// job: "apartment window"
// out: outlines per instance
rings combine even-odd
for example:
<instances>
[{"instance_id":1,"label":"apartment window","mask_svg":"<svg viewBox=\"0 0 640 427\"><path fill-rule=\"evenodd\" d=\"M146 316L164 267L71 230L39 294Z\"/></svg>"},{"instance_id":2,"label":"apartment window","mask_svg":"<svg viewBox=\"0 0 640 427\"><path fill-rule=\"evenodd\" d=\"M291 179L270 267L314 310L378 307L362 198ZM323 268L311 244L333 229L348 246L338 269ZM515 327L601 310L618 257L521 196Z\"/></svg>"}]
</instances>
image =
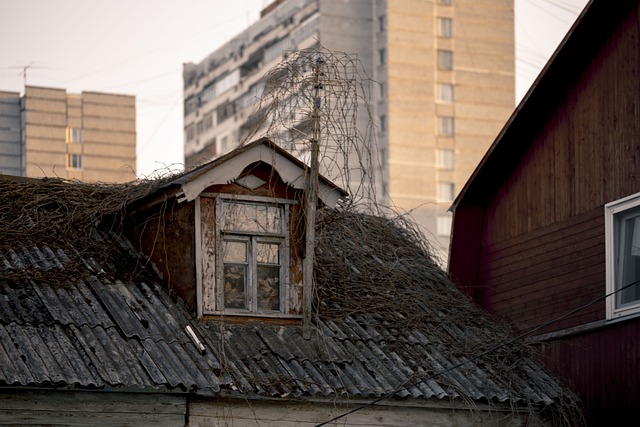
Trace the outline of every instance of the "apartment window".
<instances>
[{"instance_id":1,"label":"apartment window","mask_svg":"<svg viewBox=\"0 0 640 427\"><path fill-rule=\"evenodd\" d=\"M221 94L235 86L239 81L240 73L239 69L224 75L219 78L218 79L215 84L215 93Z\"/></svg>"},{"instance_id":2,"label":"apartment window","mask_svg":"<svg viewBox=\"0 0 640 427\"><path fill-rule=\"evenodd\" d=\"M440 149L437 151L438 159L438 168L442 170L450 170L454 169L455 161L455 154L453 150L447 149Z\"/></svg>"},{"instance_id":3,"label":"apartment window","mask_svg":"<svg viewBox=\"0 0 640 427\"><path fill-rule=\"evenodd\" d=\"M386 63L386 50L385 48L381 48L380 50L379 48L379 64L382 65Z\"/></svg>"},{"instance_id":4,"label":"apartment window","mask_svg":"<svg viewBox=\"0 0 640 427\"><path fill-rule=\"evenodd\" d=\"M222 154L226 153L231 150L232 147L230 134L225 134L219 138L220 144L220 148L218 152Z\"/></svg>"},{"instance_id":5,"label":"apartment window","mask_svg":"<svg viewBox=\"0 0 640 427\"><path fill-rule=\"evenodd\" d=\"M440 17L438 19L438 23L437 28L439 37L447 38L451 38L453 35L452 19L448 18Z\"/></svg>"},{"instance_id":6,"label":"apartment window","mask_svg":"<svg viewBox=\"0 0 640 427\"><path fill-rule=\"evenodd\" d=\"M383 15L378 18L379 27L379 31L382 32L386 31L386 15Z\"/></svg>"},{"instance_id":7,"label":"apartment window","mask_svg":"<svg viewBox=\"0 0 640 427\"><path fill-rule=\"evenodd\" d=\"M453 0L438 0L439 5L440 4L447 5L451 5L453 4Z\"/></svg>"},{"instance_id":8,"label":"apartment window","mask_svg":"<svg viewBox=\"0 0 640 427\"><path fill-rule=\"evenodd\" d=\"M206 114L203 119L203 123L204 131L206 131L212 128L213 126L213 112L209 112L211 113Z\"/></svg>"},{"instance_id":9,"label":"apartment window","mask_svg":"<svg viewBox=\"0 0 640 427\"><path fill-rule=\"evenodd\" d=\"M441 102L452 103L454 99L454 88L452 84L444 84L442 83L437 85L437 100Z\"/></svg>"},{"instance_id":10,"label":"apartment window","mask_svg":"<svg viewBox=\"0 0 640 427\"><path fill-rule=\"evenodd\" d=\"M438 68L442 70L453 70L453 52L448 50L438 50L437 54L438 64Z\"/></svg>"},{"instance_id":11,"label":"apartment window","mask_svg":"<svg viewBox=\"0 0 640 427\"><path fill-rule=\"evenodd\" d=\"M216 287L220 311L232 314L261 314L266 315L284 312L286 289L286 267L288 263L288 211L284 205L218 197L216 209L219 227L218 236L219 242L217 258L218 283L222 285Z\"/></svg>"},{"instance_id":12,"label":"apartment window","mask_svg":"<svg viewBox=\"0 0 640 427\"><path fill-rule=\"evenodd\" d=\"M380 92L380 98L383 99L386 97L386 87L385 83L381 83L379 84Z\"/></svg>"},{"instance_id":13,"label":"apartment window","mask_svg":"<svg viewBox=\"0 0 640 427\"><path fill-rule=\"evenodd\" d=\"M222 123L233 116L236 112L236 106L234 102L227 102L217 107L216 111L216 115L218 124Z\"/></svg>"},{"instance_id":14,"label":"apartment window","mask_svg":"<svg viewBox=\"0 0 640 427\"><path fill-rule=\"evenodd\" d=\"M82 154L69 153L68 155L67 153L67 169L75 169L77 170L82 169Z\"/></svg>"},{"instance_id":15,"label":"apartment window","mask_svg":"<svg viewBox=\"0 0 640 427\"><path fill-rule=\"evenodd\" d=\"M449 214L442 214L437 217L437 236L446 236L450 235L451 228L452 222L452 216Z\"/></svg>"},{"instance_id":16,"label":"apartment window","mask_svg":"<svg viewBox=\"0 0 640 427\"><path fill-rule=\"evenodd\" d=\"M215 87L214 83L211 83L204 87L204 88L200 95L200 101L202 105L203 105L212 100L215 98Z\"/></svg>"},{"instance_id":17,"label":"apartment window","mask_svg":"<svg viewBox=\"0 0 640 427\"><path fill-rule=\"evenodd\" d=\"M65 138L67 144L81 144L83 141L83 133L81 128L71 127L67 127L66 130L66 134Z\"/></svg>"},{"instance_id":18,"label":"apartment window","mask_svg":"<svg viewBox=\"0 0 640 427\"><path fill-rule=\"evenodd\" d=\"M632 314L640 313L640 193L605 205L606 272L607 294L612 294L607 300L607 318L615 318Z\"/></svg>"},{"instance_id":19,"label":"apartment window","mask_svg":"<svg viewBox=\"0 0 640 427\"><path fill-rule=\"evenodd\" d=\"M189 125L186 130L186 137L187 141L192 141L195 137L195 126L193 125Z\"/></svg>"},{"instance_id":20,"label":"apartment window","mask_svg":"<svg viewBox=\"0 0 640 427\"><path fill-rule=\"evenodd\" d=\"M184 114L187 115L195 111L199 106L199 98L195 96L190 96L192 97L187 98L184 103Z\"/></svg>"},{"instance_id":21,"label":"apartment window","mask_svg":"<svg viewBox=\"0 0 640 427\"><path fill-rule=\"evenodd\" d=\"M455 132L455 125L454 118L449 116L438 117L438 131L439 135L444 136L454 136Z\"/></svg>"},{"instance_id":22,"label":"apartment window","mask_svg":"<svg viewBox=\"0 0 640 427\"><path fill-rule=\"evenodd\" d=\"M381 115L380 118L380 131L382 132L386 132L387 128L387 120L386 115Z\"/></svg>"},{"instance_id":23,"label":"apartment window","mask_svg":"<svg viewBox=\"0 0 640 427\"><path fill-rule=\"evenodd\" d=\"M442 201L449 202L454 200L455 194L455 184L451 182L442 182L438 184L437 191L437 200Z\"/></svg>"}]
</instances>

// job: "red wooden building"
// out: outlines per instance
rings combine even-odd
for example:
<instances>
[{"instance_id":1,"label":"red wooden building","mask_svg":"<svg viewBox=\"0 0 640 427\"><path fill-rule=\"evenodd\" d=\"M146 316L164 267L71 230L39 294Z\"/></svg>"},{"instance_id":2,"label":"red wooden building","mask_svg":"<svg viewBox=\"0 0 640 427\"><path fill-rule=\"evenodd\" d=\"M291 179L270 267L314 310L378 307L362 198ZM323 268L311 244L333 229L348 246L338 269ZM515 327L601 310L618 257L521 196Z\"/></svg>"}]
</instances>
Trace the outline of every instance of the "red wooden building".
<instances>
[{"instance_id":1,"label":"red wooden building","mask_svg":"<svg viewBox=\"0 0 640 427\"><path fill-rule=\"evenodd\" d=\"M638 0L591 0L452 205L454 214L449 263L450 275L483 307L538 343L548 365L582 397L589 425L620 425L616 421L640 423L640 284L640 221L640 8Z\"/></svg>"}]
</instances>

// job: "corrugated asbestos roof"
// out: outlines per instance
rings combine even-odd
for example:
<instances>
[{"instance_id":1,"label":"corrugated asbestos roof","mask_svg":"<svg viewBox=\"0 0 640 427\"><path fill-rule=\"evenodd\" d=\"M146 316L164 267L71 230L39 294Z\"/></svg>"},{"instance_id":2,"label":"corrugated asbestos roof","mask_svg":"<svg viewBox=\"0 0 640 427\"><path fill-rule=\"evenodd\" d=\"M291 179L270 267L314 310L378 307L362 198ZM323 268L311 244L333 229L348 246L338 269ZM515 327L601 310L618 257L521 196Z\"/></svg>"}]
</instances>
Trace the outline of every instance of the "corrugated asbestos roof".
<instances>
[{"instance_id":1,"label":"corrugated asbestos roof","mask_svg":"<svg viewBox=\"0 0 640 427\"><path fill-rule=\"evenodd\" d=\"M319 321L310 340L303 339L301 326L282 326L256 323L240 324L213 321L201 323L192 318L184 304L170 298L160 285L152 282L115 280L93 261L85 259L85 267L91 274L74 282L64 281L54 285L24 278L0 281L0 384L7 386L67 386L87 388L124 387L154 388L209 393L236 393L274 397L378 397L394 391L401 397L450 399L458 397L516 402L522 400L545 405L562 395L561 386L534 362L526 362L523 369L497 375L488 368L472 362L435 378L416 381L462 362L464 357L450 354L443 343L433 342L418 330L401 333L374 316L366 315ZM0 271L5 278L30 266L44 272L63 272L69 259L63 251L44 246L40 248L18 248L0 256ZM190 324L206 348L200 353L184 329ZM468 339L468 335L449 324L452 339ZM404 340L407 345L393 346L397 340ZM124 248L123 253L130 257L130 248Z\"/></svg>"}]
</instances>

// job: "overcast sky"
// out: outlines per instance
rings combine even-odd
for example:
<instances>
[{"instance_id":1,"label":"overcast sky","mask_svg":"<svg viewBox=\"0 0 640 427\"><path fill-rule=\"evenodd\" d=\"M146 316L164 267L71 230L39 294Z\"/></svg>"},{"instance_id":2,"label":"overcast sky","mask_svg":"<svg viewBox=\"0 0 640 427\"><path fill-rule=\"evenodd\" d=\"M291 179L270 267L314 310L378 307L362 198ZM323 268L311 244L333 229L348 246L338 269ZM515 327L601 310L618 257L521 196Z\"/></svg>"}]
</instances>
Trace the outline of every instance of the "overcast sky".
<instances>
[{"instance_id":1,"label":"overcast sky","mask_svg":"<svg viewBox=\"0 0 640 427\"><path fill-rule=\"evenodd\" d=\"M147 0L0 0L0 90L22 92L26 78L27 85L61 88L70 93L94 91L136 95L138 176L143 177L168 166L181 170L183 158L182 63L197 62L259 18L259 12L271 0L193 0L169 1ZM588 0L515 0L516 48L516 95L519 102Z\"/></svg>"}]
</instances>

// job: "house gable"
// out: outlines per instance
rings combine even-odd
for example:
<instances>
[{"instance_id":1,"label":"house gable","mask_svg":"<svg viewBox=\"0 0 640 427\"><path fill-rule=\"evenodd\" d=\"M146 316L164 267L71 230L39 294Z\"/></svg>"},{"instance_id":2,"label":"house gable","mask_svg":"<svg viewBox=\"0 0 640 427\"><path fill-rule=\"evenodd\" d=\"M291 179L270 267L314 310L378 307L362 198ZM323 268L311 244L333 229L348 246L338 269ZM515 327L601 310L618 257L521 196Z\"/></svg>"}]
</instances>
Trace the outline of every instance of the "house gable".
<instances>
[{"instance_id":1,"label":"house gable","mask_svg":"<svg viewBox=\"0 0 640 427\"><path fill-rule=\"evenodd\" d=\"M638 360L640 349L636 340L640 329L640 293L635 221L639 218L640 166L640 90L640 3L636 0L611 3L604 0L592 0L514 113L454 203L449 273L484 309L530 335L530 340L539 343L548 367L568 382L583 399L588 425L639 424L640 374L628 362Z\"/></svg>"}]
</instances>

